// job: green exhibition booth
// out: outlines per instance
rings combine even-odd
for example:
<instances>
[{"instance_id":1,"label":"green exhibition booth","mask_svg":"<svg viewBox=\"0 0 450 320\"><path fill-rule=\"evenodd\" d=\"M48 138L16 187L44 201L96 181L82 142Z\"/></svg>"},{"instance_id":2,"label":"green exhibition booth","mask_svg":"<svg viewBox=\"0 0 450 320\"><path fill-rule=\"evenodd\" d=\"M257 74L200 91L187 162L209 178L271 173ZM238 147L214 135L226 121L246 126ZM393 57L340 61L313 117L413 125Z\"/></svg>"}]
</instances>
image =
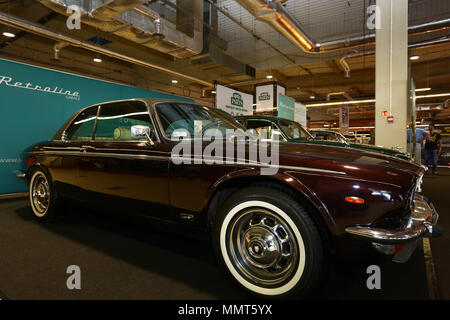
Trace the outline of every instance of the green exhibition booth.
<instances>
[{"instance_id":1,"label":"green exhibition booth","mask_svg":"<svg viewBox=\"0 0 450 320\"><path fill-rule=\"evenodd\" d=\"M27 187L24 181L15 175L25 166L22 156L24 150L32 145L41 141L49 140L71 115L82 108L99 102L132 98L155 98L186 99L162 93L90 78L16 62L0 59L0 116L2 123L0 130L0 143L1 147L0 158L0 195L27 191Z\"/></svg>"}]
</instances>

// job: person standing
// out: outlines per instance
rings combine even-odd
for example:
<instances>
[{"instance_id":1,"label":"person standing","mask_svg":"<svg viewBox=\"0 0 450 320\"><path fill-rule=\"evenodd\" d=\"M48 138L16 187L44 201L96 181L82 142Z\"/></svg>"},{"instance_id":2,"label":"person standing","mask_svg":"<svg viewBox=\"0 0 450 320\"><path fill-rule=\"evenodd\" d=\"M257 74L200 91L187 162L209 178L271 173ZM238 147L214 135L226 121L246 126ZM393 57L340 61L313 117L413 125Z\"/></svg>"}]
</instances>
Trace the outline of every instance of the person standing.
<instances>
[{"instance_id":1,"label":"person standing","mask_svg":"<svg viewBox=\"0 0 450 320\"><path fill-rule=\"evenodd\" d=\"M416 127L416 142L414 156L414 161L418 164L420 165L422 161L422 154L421 156L423 145L423 141L425 141L428 132L423 129ZM413 141L412 143L413 138L411 126L408 126L407 133L408 152L413 155L414 146Z\"/></svg>"},{"instance_id":2,"label":"person standing","mask_svg":"<svg viewBox=\"0 0 450 320\"><path fill-rule=\"evenodd\" d=\"M437 165L438 157L442 150L442 139L440 134L436 130L435 126L431 123L429 126L429 132L426 138L425 143L425 165L429 167L429 162L431 159L432 165L432 173L437 175Z\"/></svg>"}]
</instances>

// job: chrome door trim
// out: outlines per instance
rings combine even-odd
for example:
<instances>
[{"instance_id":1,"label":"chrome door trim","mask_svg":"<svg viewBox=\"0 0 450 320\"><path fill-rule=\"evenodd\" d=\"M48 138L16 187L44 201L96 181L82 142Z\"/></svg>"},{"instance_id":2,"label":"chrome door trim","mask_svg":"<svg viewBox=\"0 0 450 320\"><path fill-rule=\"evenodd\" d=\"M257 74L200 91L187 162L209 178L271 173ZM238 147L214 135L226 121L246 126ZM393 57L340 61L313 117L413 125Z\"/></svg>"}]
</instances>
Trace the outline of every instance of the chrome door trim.
<instances>
[{"instance_id":1,"label":"chrome door trim","mask_svg":"<svg viewBox=\"0 0 450 320\"><path fill-rule=\"evenodd\" d=\"M172 156L165 153L167 155L154 155L132 154L109 153L105 152L82 152L64 151L38 151L30 152L30 154L37 155L41 154L52 155L64 155L86 157L102 157L126 159L155 160L172 160ZM295 166L278 165L279 166L254 162L250 163L236 162L230 163L226 163L226 159L220 164L213 163L213 165L235 166L254 167L276 168L288 170L312 172L341 175L347 175L346 172L337 171L315 168ZM195 164L195 161L202 161L209 160L213 160L215 159L210 159L190 157L185 158L181 157L177 157L177 159L186 160Z\"/></svg>"}]
</instances>

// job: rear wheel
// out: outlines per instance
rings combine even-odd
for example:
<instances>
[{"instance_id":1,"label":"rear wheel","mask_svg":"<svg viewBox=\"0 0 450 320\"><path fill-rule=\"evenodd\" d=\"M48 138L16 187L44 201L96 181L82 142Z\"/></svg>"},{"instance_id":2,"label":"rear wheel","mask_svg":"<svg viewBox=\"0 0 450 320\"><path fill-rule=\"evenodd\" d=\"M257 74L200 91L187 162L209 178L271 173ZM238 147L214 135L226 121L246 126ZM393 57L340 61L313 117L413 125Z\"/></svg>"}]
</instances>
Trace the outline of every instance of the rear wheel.
<instances>
[{"instance_id":1,"label":"rear wheel","mask_svg":"<svg viewBox=\"0 0 450 320\"><path fill-rule=\"evenodd\" d=\"M240 285L254 294L265 297L280 297L305 295L316 286L321 275L325 253L318 229L306 210L294 199L277 189L268 187L257 186L244 189L232 195L225 203L217 217L214 229L214 241L216 253L225 268Z\"/></svg>"},{"instance_id":2,"label":"rear wheel","mask_svg":"<svg viewBox=\"0 0 450 320\"><path fill-rule=\"evenodd\" d=\"M58 198L49 174L41 168L37 168L32 171L30 182L29 193L29 198L31 207L35 217L39 220L50 220L55 218L57 212L56 210L59 205L59 198Z\"/></svg>"}]
</instances>

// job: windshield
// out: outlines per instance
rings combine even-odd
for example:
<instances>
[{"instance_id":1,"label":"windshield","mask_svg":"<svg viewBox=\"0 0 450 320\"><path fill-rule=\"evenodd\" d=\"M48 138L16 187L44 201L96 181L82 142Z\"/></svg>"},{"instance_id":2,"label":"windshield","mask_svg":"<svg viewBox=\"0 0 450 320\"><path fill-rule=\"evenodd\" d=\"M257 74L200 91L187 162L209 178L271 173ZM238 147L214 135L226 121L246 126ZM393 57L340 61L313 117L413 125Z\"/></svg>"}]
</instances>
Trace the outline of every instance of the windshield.
<instances>
[{"instance_id":1,"label":"windshield","mask_svg":"<svg viewBox=\"0 0 450 320\"><path fill-rule=\"evenodd\" d=\"M183 103L162 103L157 105L156 106L156 110L162 126L164 133L167 137L171 137L176 130L178 134L186 135L188 133L191 137L198 136L203 137L206 133L211 134L226 136L228 130L235 130L244 131L243 127L230 115L223 111L205 106Z\"/></svg>"},{"instance_id":2,"label":"windshield","mask_svg":"<svg viewBox=\"0 0 450 320\"><path fill-rule=\"evenodd\" d=\"M297 122L284 119L279 119L279 124L281 128L285 134L289 139L298 140L310 140L315 139L309 134L310 133L306 130L298 123Z\"/></svg>"},{"instance_id":3,"label":"windshield","mask_svg":"<svg viewBox=\"0 0 450 320\"><path fill-rule=\"evenodd\" d=\"M336 132L324 131L312 131L311 133L316 140L335 141L342 143L348 143L346 138L341 134Z\"/></svg>"},{"instance_id":4,"label":"windshield","mask_svg":"<svg viewBox=\"0 0 450 320\"><path fill-rule=\"evenodd\" d=\"M347 139L340 133L336 133L336 137L338 141L342 142L347 143Z\"/></svg>"}]
</instances>

